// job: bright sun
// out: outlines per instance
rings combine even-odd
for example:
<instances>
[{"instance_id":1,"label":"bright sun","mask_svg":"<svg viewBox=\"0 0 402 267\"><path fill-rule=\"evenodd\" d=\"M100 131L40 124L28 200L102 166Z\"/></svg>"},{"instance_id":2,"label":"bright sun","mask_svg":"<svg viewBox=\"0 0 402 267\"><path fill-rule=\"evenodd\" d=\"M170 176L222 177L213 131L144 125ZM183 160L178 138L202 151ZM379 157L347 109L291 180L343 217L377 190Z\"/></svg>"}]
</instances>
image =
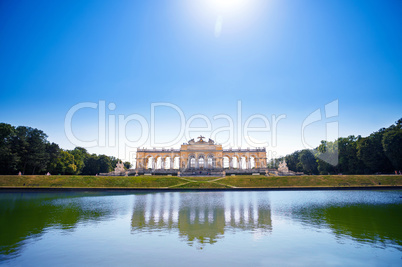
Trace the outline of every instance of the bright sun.
<instances>
[{"instance_id":1,"label":"bright sun","mask_svg":"<svg viewBox=\"0 0 402 267\"><path fill-rule=\"evenodd\" d=\"M234 11L236 11L242 8L244 5L246 1L247 0L208 0L208 5L215 9L219 12Z\"/></svg>"}]
</instances>

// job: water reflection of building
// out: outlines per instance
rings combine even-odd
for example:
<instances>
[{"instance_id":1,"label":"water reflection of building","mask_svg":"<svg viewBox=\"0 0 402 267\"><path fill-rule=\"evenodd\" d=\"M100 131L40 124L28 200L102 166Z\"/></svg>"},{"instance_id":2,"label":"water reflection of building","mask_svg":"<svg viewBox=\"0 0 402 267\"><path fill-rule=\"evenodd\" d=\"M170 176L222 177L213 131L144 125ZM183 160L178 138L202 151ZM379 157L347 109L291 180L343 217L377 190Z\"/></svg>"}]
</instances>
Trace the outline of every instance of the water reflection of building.
<instances>
[{"instance_id":1,"label":"water reflection of building","mask_svg":"<svg viewBox=\"0 0 402 267\"><path fill-rule=\"evenodd\" d=\"M226 230L248 230L262 232L270 232L272 228L271 213L269 203L265 203L253 193L247 192L203 192L190 194L182 193L161 193L142 195L137 195L135 198L134 209L132 219L132 228L133 232L140 231L169 230L178 230L179 234L191 245L195 242L199 242L201 245L215 243L218 239L222 238Z\"/></svg>"}]
</instances>

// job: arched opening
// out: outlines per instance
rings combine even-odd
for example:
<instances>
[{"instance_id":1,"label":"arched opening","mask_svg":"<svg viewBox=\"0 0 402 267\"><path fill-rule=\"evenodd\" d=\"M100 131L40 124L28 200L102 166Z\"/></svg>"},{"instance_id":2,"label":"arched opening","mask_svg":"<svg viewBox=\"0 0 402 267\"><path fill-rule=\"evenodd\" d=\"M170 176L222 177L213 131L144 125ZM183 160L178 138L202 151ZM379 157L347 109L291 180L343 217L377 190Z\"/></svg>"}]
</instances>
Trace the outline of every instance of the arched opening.
<instances>
[{"instance_id":1,"label":"arched opening","mask_svg":"<svg viewBox=\"0 0 402 267\"><path fill-rule=\"evenodd\" d=\"M230 166L230 160L228 156L224 156L222 162L223 160L223 166L224 170L225 168L229 168Z\"/></svg>"},{"instance_id":2,"label":"arched opening","mask_svg":"<svg viewBox=\"0 0 402 267\"><path fill-rule=\"evenodd\" d=\"M198 165L197 163L197 168L202 169L206 168L205 167L205 159L204 155L200 155L198 158L198 163L197 161Z\"/></svg>"},{"instance_id":3,"label":"arched opening","mask_svg":"<svg viewBox=\"0 0 402 267\"><path fill-rule=\"evenodd\" d=\"M247 161L245 156L242 156L239 161L239 169L246 169L247 167Z\"/></svg>"},{"instance_id":4,"label":"arched opening","mask_svg":"<svg viewBox=\"0 0 402 267\"><path fill-rule=\"evenodd\" d=\"M173 163L174 161L173 168L175 169L179 169L180 167L180 157L174 157Z\"/></svg>"},{"instance_id":5,"label":"arched opening","mask_svg":"<svg viewBox=\"0 0 402 267\"><path fill-rule=\"evenodd\" d=\"M193 157L191 158L190 159L190 168L195 168L196 166L196 161L194 157Z\"/></svg>"},{"instance_id":6,"label":"arched opening","mask_svg":"<svg viewBox=\"0 0 402 267\"><path fill-rule=\"evenodd\" d=\"M256 160L255 156L251 156L249 160L250 160L250 168L256 168Z\"/></svg>"},{"instance_id":7,"label":"arched opening","mask_svg":"<svg viewBox=\"0 0 402 267\"><path fill-rule=\"evenodd\" d=\"M171 157L169 156L167 157L165 157L163 161L164 163L163 169L171 169Z\"/></svg>"},{"instance_id":8,"label":"arched opening","mask_svg":"<svg viewBox=\"0 0 402 267\"><path fill-rule=\"evenodd\" d=\"M153 169L154 167L154 157L150 156L148 156L146 162L146 169Z\"/></svg>"},{"instance_id":9,"label":"arched opening","mask_svg":"<svg viewBox=\"0 0 402 267\"><path fill-rule=\"evenodd\" d=\"M239 158L236 156L235 155L232 159L232 167L236 169L239 169Z\"/></svg>"},{"instance_id":10,"label":"arched opening","mask_svg":"<svg viewBox=\"0 0 402 267\"><path fill-rule=\"evenodd\" d=\"M207 168L211 169L215 168L215 160L211 154L209 157L208 155L207 162Z\"/></svg>"},{"instance_id":11,"label":"arched opening","mask_svg":"<svg viewBox=\"0 0 402 267\"><path fill-rule=\"evenodd\" d=\"M155 167L153 168L158 169L162 169L162 158L159 156L158 155L155 159Z\"/></svg>"},{"instance_id":12,"label":"arched opening","mask_svg":"<svg viewBox=\"0 0 402 267\"><path fill-rule=\"evenodd\" d=\"M199 158L198 163L199 168L202 168L200 169L204 168L204 158Z\"/></svg>"}]
</instances>

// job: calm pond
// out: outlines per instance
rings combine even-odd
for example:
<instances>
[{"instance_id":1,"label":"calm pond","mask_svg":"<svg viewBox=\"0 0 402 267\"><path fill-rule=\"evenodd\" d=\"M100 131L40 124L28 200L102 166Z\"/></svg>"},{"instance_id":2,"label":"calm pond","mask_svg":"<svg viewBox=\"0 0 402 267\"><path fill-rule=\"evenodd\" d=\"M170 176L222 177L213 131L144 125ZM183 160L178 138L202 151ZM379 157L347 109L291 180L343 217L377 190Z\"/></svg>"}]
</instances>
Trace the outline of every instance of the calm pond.
<instances>
[{"instance_id":1,"label":"calm pond","mask_svg":"<svg viewBox=\"0 0 402 267\"><path fill-rule=\"evenodd\" d=\"M86 265L109 266L402 266L402 191L361 191L254 191L138 193L61 192L57 193L0 193L0 265L17 266L82 266Z\"/></svg>"}]
</instances>

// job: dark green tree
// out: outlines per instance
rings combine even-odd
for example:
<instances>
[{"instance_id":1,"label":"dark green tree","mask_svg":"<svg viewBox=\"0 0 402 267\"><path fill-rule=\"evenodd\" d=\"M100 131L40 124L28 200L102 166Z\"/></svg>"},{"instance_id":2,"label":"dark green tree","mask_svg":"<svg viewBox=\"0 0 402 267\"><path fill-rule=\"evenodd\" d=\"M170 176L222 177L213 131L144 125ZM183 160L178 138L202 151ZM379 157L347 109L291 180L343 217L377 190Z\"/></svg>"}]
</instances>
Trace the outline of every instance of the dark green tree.
<instances>
[{"instance_id":1,"label":"dark green tree","mask_svg":"<svg viewBox=\"0 0 402 267\"><path fill-rule=\"evenodd\" d=\"M324 175L337 173L337 169L335 165L337 165L338 157L338 146L337 141L333 142L323 141L321 141L321 143L317 148L314 155L316 158L317 165L317 169L319 173Z\"/></svg>"},{"instance_id":2,"label":"dark green tree","mask_svg":"<svg viewBox=\"0 0 402 267\"><path fill-rule=\"evenodd\" d=\"M127 161L128 162L124 162L124 166L126 169L130 169L131 167L131 163Z\"/></svg>"},{"instance_id":3,"label":"dark green tree","mask_svg":"<svg viewBox=\"0 0 402 267\"><path fill-rule=\"evenodd\" d=\"M100 155L98 158L99 173L107 173L112 171L116 165L118 161L118 160L112 157L109 157L105 155Z\"/></svg>"},{"instance_id":4,"label":"dark green tree","mask_svg":"<svg viewBox=\"0 0 402 267\"><path fill-rule=\"evenodd\" d=\"M289 170L297 172L302 172L303 170L303 168L301 164L300 165L300 160L299 158L301 151L296 151L291 154L286 156L285 159L286 162L289 169Z\"/></svg>"},{"instance_id":5,"label":"dark green tree","mask_svg":"<svg viewBox=\"0 0 402 267\"><path fill-rule=\"evenodd\" d=\"M302 150L299 155L299 166L303 167L302 168L304 173L309 174L318 174L317 165L316 159L311 151L307 150Z\"/></svg>"},{"instance_id":6,"label":"dark green tree","mask_svg":"<svg viewBox=\"0 0 402 267\"><path fill-rule=\"evenodd\" d=\"M397 121L396 125L394 125L387 129L383 136L382 143L385 155L386 155L396 170L402 170L402 119L401 119Z\"/></svg>"},{"instance_id":7,"label":"dark green tree","mask_svg":"<svg viewBox=\"0 0 402 267\"><path fill-rule=\"evenodd\" d=\"M47 144L46 150L49 156L49 161L47 167L47 171L51 173L52 174L56 174L57 172L57 165L61 156L60 151L61 153L61 150L57 144L53 143L49 144Z\"/></svg>"},{"instance_id":8,"label":"dark green tree","mask_svg":"<svg viewBox=\"0 0 402 267\"><path fill-rule=\"evenodd\" d=\"M20 159L17 153L13 149L13 137L15 134L15 128L9 124L4 123L0 123L0 174L17 174L17 167Z\"/></svg>"},{"instance_id":9,"label":"dark green tree","mask_svg":"<svg viewBox=\"0 0 402 267\"><path fill-rule=\"evenodd\" d=\"M353 174L364 173L364 168L365 168L364 164L357 156L357 141L361 138L360 136L356 137L352 135L346 138L339 138L337 142L339 151L339 163L338 168L339 172L347 174Z\"/></svg>"},{"instance_id":10,"label":"dark green tree","mask_svg":"<svg viewBox=\"0 0 402 267\"><path fill-rule=\"evenodd\" d=\"M74 162L77 168L77 169L76 173L78 174L82 173L83 170L85 165L85 161L86 159L89 155L86 149L81 147L77 147L73 150L72 150L68 152L74 156L74 158L75 162Z\"/></svg>"},{"instance_id":11,"label":"dark green tree","mask_svg":"<svg viewBox=\"0 0 402 267\"><path fill-rule=\"evenodd\" d=\"M48 143L47 136L43 131L29 127L20 126L15 129L15 134L12 139L12 144L13 150L18 156L20 158L19 163L17 168L22 171L23 174L27 173L32 174L39 173L46 170L45 169L49 160L49 156L46 152L46 147Z\"/></svg>"},{"instance_id":12,"label":"dark green tree","mask_svg":"<svg viewBox=\"0 0 402 267\"><path fill-rule=\"evenodd\" d=\"M360 160L364 163L365 167L364 173L374 173L379 172L386 173L392 171L392 165L386 155L385 155L382 142L384 133L387 131L383 128L376 132L365 138L361 138L357 144L357 155Z\"/></svg>"},{"instance_id":13,"label":"dark green tree","mask_svg":"<svg viewBox=\"0 0 402 267\"><path fill-rule=\"evenodd\" d=\"M57 162L55 168L55 174L66 174L68 175L75 174L77 170L76 164L75 166L74 162L74 156L67 151L65 151L61 150L57 159Z\"/></svg>"},{"instance_id":14,"label":"dark green tree","mask_svg":"<svg viewBox=\"0 0 402 267\"><path fill-rule=\"evenodd\" d=\"M85 160L84 165L85 163L83 170L82 169L82 174L89 175L94 175L100 173L99 163L98 160L98 156L95 154L90 154Z\"/></svg>"},{"instance_id":15,"label":"dark green tree","mask_svg":"<svg viewBox=\"0 0 402 267\"><path fill-rule=\"evenodd\" d=\"M30 168L32 174L40 173L46 169L49 159L49 155L46 153L47 143L48 145L47 136L43 131L33 128L28 128L28 138L27 138L29 146L28 147L27 163Z\"/></svg>"}]
</instances>

